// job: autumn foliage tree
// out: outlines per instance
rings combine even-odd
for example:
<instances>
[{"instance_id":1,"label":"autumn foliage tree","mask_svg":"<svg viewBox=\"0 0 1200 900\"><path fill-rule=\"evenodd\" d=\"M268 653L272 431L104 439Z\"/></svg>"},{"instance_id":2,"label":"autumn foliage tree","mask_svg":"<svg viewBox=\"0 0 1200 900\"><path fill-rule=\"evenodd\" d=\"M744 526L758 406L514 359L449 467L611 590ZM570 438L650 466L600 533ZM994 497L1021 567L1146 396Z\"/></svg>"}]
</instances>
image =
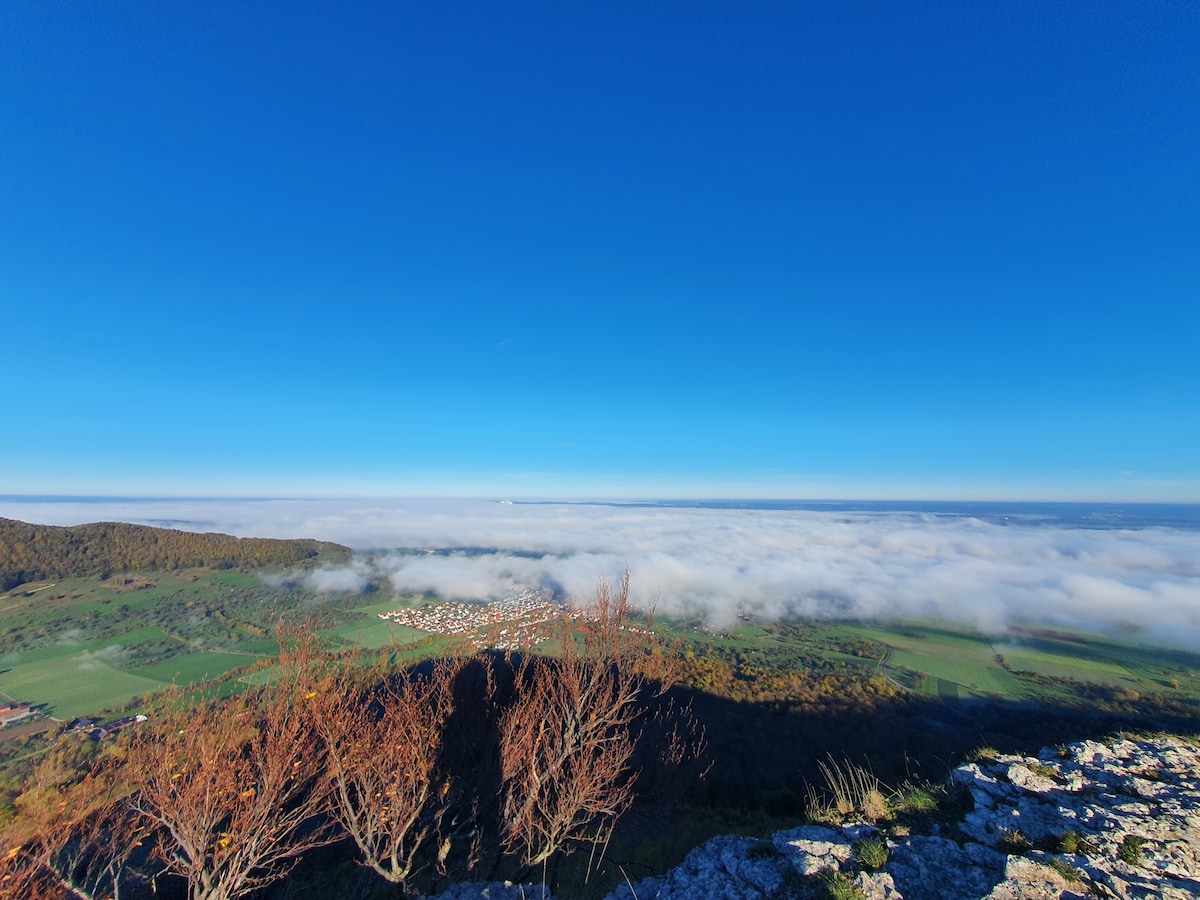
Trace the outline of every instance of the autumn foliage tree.
<instances>
[{"instance_id":1,"label":"autumn foliage tree","mask_svg":"<svg viewBox=\"0 0 1200 900\"><path fill-rule=\"evenodd\" d=\"M590 841L594 851L606 845L657 753L678 764L698 749L690 721L656 700L676 676L676 654L633 618L627 573L615 590L602 580L590 605L561 614L551 655L450 657L398 672L384 657L369 666L366 653L321 646L316 623L280 630L280 657L266 670L269 683L218 702L172 690L149 718L100 750L92 765L74 764L88 755L48 756L18 800L18 826L0 832L0 900L33 897L115 898L130 881L131 858L186 881L189 900L237 900L284 878L305 853L349 836L364 866L403 890L419 871L472 868L486 851L514 858L523 872Z\"/></svg>"},{"instance_id":2,"label":"autumn foliage tree","mask_svg":"<svg viewBox=\"0 0 1200 900\"><path fill-rule=\"evenodd\" d=\"M155 850L167 870L186 879L191 900L230 900L249 894L285 876L303 853L336 840L341 835L335 819L330 818L331 785L325 778L326 755L319 742L314 742L304 686L287 679L285 683L233 697L221 704L179 703L161 715L157 728L141 728L130 750L130 763L140 782L130 804L143 821L157 830Z\"/></svg>"},{"instance_id":3,"label":"autumn foliage tree","mask_svg":"<svg viewBox=\"0 0 1200 900\"><path fill-rule=\"evenodd\" d=\"M84 767L82 774L62 753L50 752L37 765L27 786L14 803L19 817L9 824L3 841L10 845L0 869L0 897L73 897L87 899L100 896L119 898L128 876L126 864L148 833L131 813L128 804L129 789L121 756L106 756Z\"/></svg>"},{"instance_id":4,"label":"autumn foliage tree","mask_svg":"<svg viewBox=\"0 0 1200 900\"><path fill-rule=\"evenodd\" d=\"M503 778L502 839L507 850L518 854L528 869L582 842L606 844L618 819L628 810L634 799L635 775L632 764L641 733L636 723L648 714L647 702L667 688L675 676L671 656L647 629L634 624L629 592L630 580L628 571L615 590L602 579L591 604L561 619L556 657L527 657L517 668L514 700L500 718L500 749Z\"/></svg>"},{"instance_id":5,"label":"autumn foliage tree","mask_svg":"<svg viewBox=\"0 0 1200 900\"><path fill-rule=\"evenodd\" d=\"M315 689L318 695L313 700L315 730L324 746L333 815L357 845L362 863L391 883L403 885L418 866L418 854L435 839L440 845L439 860L443 860L450 846L441 826L457 801L457 791L439 765L447 721L454 710L454 682L464 663L457 659L437 661L429 672L409 672L384 678L375 684L366 683L351 659L341 662Z\"/></svg>"},{"instance_id":6,"label":"autumn foliage tree","mask_svg":"<svg viewBox=\"0 0 1200 900\"><path fill-rule=\"evenodd\" d=\"M66 892L49 871L41 867L25 845L18 839L5 835L0 837L0 900L30 900L35 897L44 900L60 900L66 896Z\"/></svg>"},{"instance_id":7,"label":"autumn foliage tree","mask_svg":"<svg viewBox=\"0 0 1200 900\"><path fill-rule=\"evenodd\" d=\"M180 568L205 565L227 568L237 565L257 566L290 563L315 557L322 551L349 555L349 549L338 545L309 540L281 540L257 538L239 538L226 534L196 533L117 522L95 523L68 527L32 524L0 517L0 590L6 590L26 582L41 579L88 576L114 572Z\"/></svg>"}]
</instances>

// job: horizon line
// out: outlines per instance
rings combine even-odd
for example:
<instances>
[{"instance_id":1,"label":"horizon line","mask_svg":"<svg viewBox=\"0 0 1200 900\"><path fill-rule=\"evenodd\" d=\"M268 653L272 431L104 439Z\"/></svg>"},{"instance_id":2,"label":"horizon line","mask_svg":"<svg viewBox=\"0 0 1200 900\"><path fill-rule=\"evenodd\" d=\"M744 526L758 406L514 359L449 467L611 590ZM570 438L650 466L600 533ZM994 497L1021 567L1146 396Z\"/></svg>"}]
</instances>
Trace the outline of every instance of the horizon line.
<instances>
[{"instance_id":1,"label":"horizon line","mask_svg":"<svg viewBox=\"0 0 1200 900\"><path fill-rule=\"evenodd\" d=\"M1003 503L1018 504L1178 506L1200 506L1200 500L1151 500L1031 498L968 496L954 498L911 496L896 497L727 495L691 496L623 496L523 497L515 495L451 494L293 494L262 495L256 494L41 494L0 493L0 502L110 502L117 501L150 502L156 501L253 502L299 501L304 502L364 500L459 501L475 501L529 505L534 504L605 505L661 503L799 503L848 504L852 503L989 504Z\"/></svg>"}]
</instances>

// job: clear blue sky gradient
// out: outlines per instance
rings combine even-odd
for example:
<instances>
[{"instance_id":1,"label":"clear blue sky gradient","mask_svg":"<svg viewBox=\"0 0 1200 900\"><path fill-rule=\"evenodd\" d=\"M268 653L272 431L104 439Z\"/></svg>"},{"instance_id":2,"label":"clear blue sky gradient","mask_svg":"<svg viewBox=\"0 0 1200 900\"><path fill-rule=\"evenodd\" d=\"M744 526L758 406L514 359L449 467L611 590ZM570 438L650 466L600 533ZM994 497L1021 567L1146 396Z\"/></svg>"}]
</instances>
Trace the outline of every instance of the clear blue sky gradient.
<instances>
[{"instance_id":1,"label":"clear blue sky gradient","mask_svg":"<svg viewBox=\"0 0 1200 900\"><path fill-rule=\"evenodd\" d=\"M13 0L0 5L0 331L4 353L0 493L331 495L902 497L1200 501L1200 3L662 3L60 3Z\"/></svg>"}]
</instances>

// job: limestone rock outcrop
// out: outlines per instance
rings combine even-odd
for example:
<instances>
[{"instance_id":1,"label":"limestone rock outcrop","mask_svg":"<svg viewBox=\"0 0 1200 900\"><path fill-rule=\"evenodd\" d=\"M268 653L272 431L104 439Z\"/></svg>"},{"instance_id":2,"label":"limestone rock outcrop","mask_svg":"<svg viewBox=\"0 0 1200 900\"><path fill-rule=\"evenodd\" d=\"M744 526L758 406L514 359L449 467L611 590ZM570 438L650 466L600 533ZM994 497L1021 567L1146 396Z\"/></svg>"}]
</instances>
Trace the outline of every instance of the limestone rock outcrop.
<instances>
[{"instance_id":1,"label":"limestone rock outcrop","mask_svg":"<svg viewBox=\"0 0 1200 900\"><path fill-rule=\"evenodd\" d=\"M881 900L1020 900L1093 896L1123 898L1162 897L1171 900L1200 897L1200 747L1172 738L1075 743L1059 751L1046 749L1036 758L1001 756L957 768L952 779L970 792L975 807L958 826L942 829L946 833L887 839L888 861L878 872L866 872L854 862L853 846L874 831L863 824L835 829L807 826L775 834L769 855L751 838L717 838L692 852L682 865L663 877L615 891L611 900L678 900L701 897L769 898L806 895L821 872L839 872L852 882L863 897Z\"/></svg>"},{"instance_id":2,"label":"limestone rock outcrop","mask_svg":"<svg viewBox=\"0 0 1200 900\"><path fill-rule=\"evenodd\" d=\"M880 900L1067 900L1086 897L1181 900L1200 898L1200 746L1174 737L1079 742L1032 757L999 755L957 768L951 781L969 792L975 806L958 824L932 824L927 835L889 836L869 825L805 826L776 833L770 840L726 835L709 840L666 875L619 887L607 900L707 900L711 898L750 900L830 896L833 882L845 895ZM887 844L887 862L871 872L856 861L855 848L870 840Z\"/></svg>"}]
</instances>

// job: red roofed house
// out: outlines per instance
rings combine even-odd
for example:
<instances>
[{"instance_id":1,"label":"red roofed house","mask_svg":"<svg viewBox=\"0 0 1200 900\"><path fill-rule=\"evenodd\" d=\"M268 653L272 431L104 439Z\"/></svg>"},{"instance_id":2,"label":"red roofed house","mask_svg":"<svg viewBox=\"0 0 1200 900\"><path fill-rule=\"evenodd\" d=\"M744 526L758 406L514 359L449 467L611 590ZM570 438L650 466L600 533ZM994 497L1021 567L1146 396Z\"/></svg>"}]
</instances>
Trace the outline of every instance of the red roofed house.
<instances>
[{"instance_id":1,"label":"red roofed house","mask_svg":"<svg viewBox=\"0 0 1200 900\"><path fill-rule=\"evenodd\" d=\"M0 704L0 727L19 721L31 715L31 707L27 704L7 703L5 704Z\"/></svg>"}]
</instances>

